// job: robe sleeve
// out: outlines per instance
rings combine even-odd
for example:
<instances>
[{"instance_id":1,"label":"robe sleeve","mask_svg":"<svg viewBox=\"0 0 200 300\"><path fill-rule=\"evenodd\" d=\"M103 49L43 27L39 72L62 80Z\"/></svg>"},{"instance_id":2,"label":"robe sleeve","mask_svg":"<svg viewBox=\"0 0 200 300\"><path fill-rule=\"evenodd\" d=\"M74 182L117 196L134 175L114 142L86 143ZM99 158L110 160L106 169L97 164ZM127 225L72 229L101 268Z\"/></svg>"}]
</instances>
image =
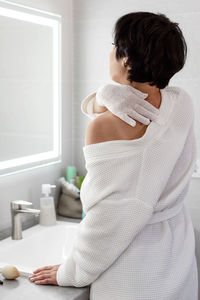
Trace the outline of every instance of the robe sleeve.
<instances>
[{"instance_id":1,"label":"robe sleeve","mask_svg":"<svg viewBox=\"0 0 200 300\"><path fill-rule=\"evenodd\" d=\"M86 162L87 173L82 184L80 195L86 217L79 223L78 228L71 252L64 262L57 270L57 281L59 286L72 286L81 287L89 285L97 279L104 271L108 269L129 245L146 224L153 214L153 207L142 201L134 196L134 182L130 187L130 183L126 182L125 176L122 178L117 171L124 166L123 170L126 174L126 168L130 168L130 159L128 156L124 162L124 152L122 161L117 157L114 159L110 157L108 158L92 156ZM136 175L141 166L142 162L132 167L131 172L135 172ZM136 156L134 161L138 161Z\"/></svg>"},{"instance_id":2,"label":"robe sleeve","mask_svg":"<svg viewBox=\"0 0 200 300\"><path fill-rule=\"evenodd\" d=\"M144 226L150 218L152 214L152 208L145 203L137 199L124 199L116 203L115 199L103 199L89 210L84 218L79 225L79 229L72 248L71 254L59 268L57 272L57 281L59 286L72 286L81 287L89 285L96 280L98 276L113 264L116 259L120 256L137 234Z\"/></svg>"}]
</instances>

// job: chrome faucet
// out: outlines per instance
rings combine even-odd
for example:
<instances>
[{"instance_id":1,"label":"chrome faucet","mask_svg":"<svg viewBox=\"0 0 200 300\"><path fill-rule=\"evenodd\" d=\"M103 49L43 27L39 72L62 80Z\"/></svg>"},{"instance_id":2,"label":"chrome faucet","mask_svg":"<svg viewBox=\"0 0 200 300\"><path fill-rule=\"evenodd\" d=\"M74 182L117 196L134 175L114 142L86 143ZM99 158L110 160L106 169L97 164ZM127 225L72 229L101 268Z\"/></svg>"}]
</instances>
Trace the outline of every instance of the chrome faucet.
<instances>
[{"instance_id":1,"label":"chrome faucet","mask_svg":"<svg viewBox=\"0 0 200 300\"><path fill-rule=\"evenodd\" d=\"M13 240L18 240L22 239L22 226L20 214L23 213L31 214L32 215L39 216L41 210L29 208L22 208L22 206L31 206L32 204L33 203L21 200L14 200L16 201L11 201L10 206L11 204L11 208L12 226L12 234L11 236Z\"/></svg>"}]
</instances>

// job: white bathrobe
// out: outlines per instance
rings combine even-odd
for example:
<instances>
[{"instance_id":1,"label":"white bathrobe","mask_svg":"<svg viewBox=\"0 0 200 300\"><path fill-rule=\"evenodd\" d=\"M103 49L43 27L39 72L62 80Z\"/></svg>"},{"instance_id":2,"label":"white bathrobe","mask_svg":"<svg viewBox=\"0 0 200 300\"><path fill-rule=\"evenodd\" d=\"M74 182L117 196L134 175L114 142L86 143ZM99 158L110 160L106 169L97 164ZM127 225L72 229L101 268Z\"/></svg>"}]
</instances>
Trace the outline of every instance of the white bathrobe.
<instances>
[{"instance_id":1,"label":"white bathrobe","mask_svg":"<svg viewBox=\"0 0 200 300\"><path fill-rule=\"evenodd\" d=\"M57 274L57 281L60 286L72 286L81 287L90 285L90 300L197 300L198 288L194 232L190 214L185 201L188 191L190 180L195 167L197 152L196 142L194 132L194 106L191 98L183 89L176 87L167 87L161 90L162 99L158 119L150 123L145 133L141 138L133 140L120 140L108 141L84 146L83 151L86 163L87 174L82 184L80 196L86 216L80 223L70 254L59 268ZM82 111L92 119L99 115L93 113L92 108L95 92L83 100L81 105Z\"/></svg>"}]
</instances>

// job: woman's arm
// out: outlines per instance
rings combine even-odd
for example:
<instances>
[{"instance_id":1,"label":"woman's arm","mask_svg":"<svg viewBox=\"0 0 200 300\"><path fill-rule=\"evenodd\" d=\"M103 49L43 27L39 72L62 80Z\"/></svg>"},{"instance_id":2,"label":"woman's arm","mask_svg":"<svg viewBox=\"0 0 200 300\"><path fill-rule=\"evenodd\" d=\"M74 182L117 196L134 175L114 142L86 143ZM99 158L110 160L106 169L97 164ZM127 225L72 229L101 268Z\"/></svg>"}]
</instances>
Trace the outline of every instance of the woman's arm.
<instances>
[{"instance_id":1,"label":"woman's arm","mask_svg":"<svg viewBox=\"0 0 200 300\"><path fill-rule=\"evenodd\" d=\"M76 235L70 255L66 259L64 263L59 266L56 277L58 285L63 286L72 286L81 287L89 285L93 282L106 270L110 267L129 245L150 219L153 212L153 208L135 198L115 199L109 195L102 198L99 202L95 204L87 211L86 215L79 225L77 235ZM92 196L95 197L95 192Z\"/></svg>"},{"instance_id":2,"label":"woman's arm","mask_svg":"<svg viewBox=\"0 0 200 300\"><path fill-rule=\"evenodd\" d=\"M70 253L63 264L58 267L56 280L60 286L72 286L81 287L89 285L93 282L107 269L108 269L130 244L138 233L147 223L151 217L153 212L153 207L142 201L134 196L134 192L132 193L124 187L126 179L121 177L116 170L121 168L120 158L116 158L104 159L103 157L99 158L91 157L86 162L87 174L83 182L81 189L81 200L83 205L83 209L86 215L79 225L77 233ZM95 120L87 130L87 141L93 144L96 142L96 132ZM135 170L140 167L138 163L134 166L131 167ZM138 158L137 153L134 162L137 162ZM124 166L126 169L126 162Z\"/></svg>"}]
</instances>

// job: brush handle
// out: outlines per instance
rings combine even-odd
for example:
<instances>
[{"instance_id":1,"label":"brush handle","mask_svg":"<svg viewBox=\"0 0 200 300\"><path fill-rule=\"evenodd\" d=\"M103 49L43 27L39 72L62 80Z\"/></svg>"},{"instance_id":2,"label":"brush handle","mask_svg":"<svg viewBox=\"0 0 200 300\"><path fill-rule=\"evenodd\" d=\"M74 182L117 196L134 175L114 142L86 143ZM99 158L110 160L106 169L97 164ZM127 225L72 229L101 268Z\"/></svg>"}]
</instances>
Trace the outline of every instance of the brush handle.
<instances>
[{"instance_id":1,"label":"brush handle","mask_svg":"<svg viewBox=\"0 0 200 300\"><path fill-rule=\"evenodd\" d=\"M27 271L20 271L20 269L19 267L20 276L27 277L28 278L31 274L32 276L32 273ZM1 274L3 267L0 267L0 274L3 275ZM1 281L1 280L0 279L0 281ZM0 282L0 284L1 284L1 283Z\"/></svg>"}]
</instances>

